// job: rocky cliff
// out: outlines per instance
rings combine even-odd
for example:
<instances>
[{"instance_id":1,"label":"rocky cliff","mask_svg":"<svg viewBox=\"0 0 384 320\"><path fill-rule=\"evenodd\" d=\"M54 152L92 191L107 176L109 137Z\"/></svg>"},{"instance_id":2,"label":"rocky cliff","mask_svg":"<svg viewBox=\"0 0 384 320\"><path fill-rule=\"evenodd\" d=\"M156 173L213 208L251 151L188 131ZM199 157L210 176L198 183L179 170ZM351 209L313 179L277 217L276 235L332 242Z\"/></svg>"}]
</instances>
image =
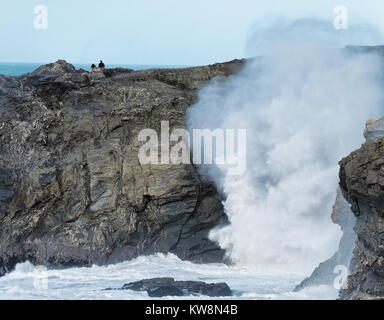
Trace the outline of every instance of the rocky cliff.
<instances>
[{"instance_id":1,"label":"rocky cliff","mask_svg":"<svg viewBox=\"0 0 384 320\"><path fill-rule=\"evenodd\" d=\"M345 197L351 205L352 210L356 217L356 224L354 228L357 238L351 264L351 273L348 279L348 287L341 291L341 299L384 299L384 137L384 118L378 121L368 120L364 134L367 140L361 147L340 161L340 186Z\"/></svg>"},{"instance_id":2,"label":"rocky cliff","mask_svg":"<svg viewBox=\"0 0 384 320\"><path fill-rule=\"evenodd\" d=\"M197 262L223 261L223 251L206 237L213 227L227 222L220 198L211 182L202 179L193 165L141 165L138 160L138 149L143 143L138 142L138 132L147 127L160 132L160 120L168 120L171 128L185 128L185 112L197 99L197 89L214 77L226 77L237 71L242 66L242 61L183 69L156 69L136 72L126 69L108 69L91 73L76 68L62 60L43 66L32 73L18 77L0 76L0 274L9 270L17 263L25 260L49 266L69 266L113 263L153 252L174 253L181 258Z\"/></svg>"}]
</instances>

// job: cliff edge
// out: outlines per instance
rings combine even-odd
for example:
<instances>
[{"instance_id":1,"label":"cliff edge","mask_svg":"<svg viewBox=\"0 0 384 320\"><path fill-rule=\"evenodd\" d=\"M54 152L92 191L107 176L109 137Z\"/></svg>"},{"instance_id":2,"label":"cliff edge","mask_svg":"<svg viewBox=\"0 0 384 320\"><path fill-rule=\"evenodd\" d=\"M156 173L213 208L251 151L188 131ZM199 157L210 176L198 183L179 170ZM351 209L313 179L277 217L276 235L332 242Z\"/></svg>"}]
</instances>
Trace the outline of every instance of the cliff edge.
<instances>
[{"instance_id":1,"label":"cliff edge","mask_svg":"<svg viewBox=\"0 0 384 320\"><path fill-rule=\"evenodd\" d=\"M202 179L193 165L141 165L138 160L138 133L146 127L160 132L160 120L168 120L171 128L185 128L185 112L197 99L197 89L214 77L226 77L237 71L243 65L241 60L207 66L181 69L155 69L136 72L128 69L109 69L96 73L78 70L62 59L21 77L0 76L0 274L4 274L18 263L26 260L48 266L85 266L119 262L144 254L172 252L183 259L199 262L217 262L223 260L224 252L207 237L213 227L227 222L220 198L211 182Z\"/></svg>"},{"instance_id":2,"label":"cliff edge","mask_svg":"<svg viewBox=\"0 0 384 320\"><path fill-rule=\"evenodd\" d=\"M340 186L345 197L351 205L352 210L356 217L356 223L354 229L357 235L355 246L351 263L351 273L348 278L347 288L341 291L340 297L344 299L384 299L384 176L384 135L382 130L384 126L384 118L377 121L368 120L364 134L367 140L361 147L340 161Z\"/></svg>"}]
</instances>

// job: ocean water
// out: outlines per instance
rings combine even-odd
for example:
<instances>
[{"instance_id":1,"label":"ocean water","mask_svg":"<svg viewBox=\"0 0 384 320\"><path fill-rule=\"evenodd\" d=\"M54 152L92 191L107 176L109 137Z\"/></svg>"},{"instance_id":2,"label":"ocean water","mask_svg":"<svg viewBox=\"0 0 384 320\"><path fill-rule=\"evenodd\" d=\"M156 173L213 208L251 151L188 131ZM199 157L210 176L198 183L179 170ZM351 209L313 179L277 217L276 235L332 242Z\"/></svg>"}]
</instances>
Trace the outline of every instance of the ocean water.
<instances>
[{"instance_id":1,"label":"ocean water","mask_svg":"<svg viewBox=\"0 0 384 320\"><path fill-rule=\"evenodd\" d=\"M40 66L46 63L8 63L0 62L0 75L19 76L28 73L32 72ZM141 65L119 64L109 64L105 63L107 68L114 68L121 67L136 70L143 70L155 68L177 68L188 67L186 66L160 65ZM91 71L91 64L78 64L74 63L76 70L81 68L88 71Z\"/></svg>"},{"instance_id":2,"label":"ocean water","mask_svg":"<svg viewBox=\"0 0 384 320\"><path fill-rule=\"evenodd\" d=\"M15 270L0 279L0 299L104 299L122 300L127 299L151 299L146 292L138 292L130 290L102 290L108 288L120 288L126 283L152 277L173 277L177 280L193 280L211 283L220 282L225 282L233 289L234 297L222 297L221 299L269 300L274 299L336 299L338 290L327 286L314 287L297 293L291 292L295 285L301 280L303 276L288 274L262 274L249 267L235 266L229 266L221 264L207 264L201 265L183 261L171 254L165 255L157 254L152 256L140 257L133 260L106 266L78 267L73 268L48 270L40 266L33 266L29 261L17 265ZM189 296L187 297L166 297L170 299L214 299L206 296Z\"/></svg>"}]
</instances>

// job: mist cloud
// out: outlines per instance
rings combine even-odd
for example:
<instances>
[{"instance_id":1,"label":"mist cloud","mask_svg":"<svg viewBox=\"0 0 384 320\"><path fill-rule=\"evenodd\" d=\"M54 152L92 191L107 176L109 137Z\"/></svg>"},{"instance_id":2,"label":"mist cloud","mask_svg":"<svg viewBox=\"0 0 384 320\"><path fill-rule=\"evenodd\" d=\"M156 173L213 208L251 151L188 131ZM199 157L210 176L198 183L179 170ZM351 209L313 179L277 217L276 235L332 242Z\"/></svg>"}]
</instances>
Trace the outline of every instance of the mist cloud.
<instances>
[{"instance_id":1,"label":"mist cloud","mask_svg":"<svg viewBox=\"0 0 384 320\"><path fill-rule=\"evenodd\" d=\"M363 131L366 120L370 118L380 118L383 114L383 94L379 82L382 68L379 57L372 55L353 55L339 49L340 43L333 38L327 39L324 28L319 31L320 23L312 24L312 37L300 37L301 28L285 33L270 34L277 28L267 28L261 38L270 40L261 51L251 44L252 49L265 54L249 61L241 72L227 81L213 81L199 92L199 100L188 112L188 129L198 128L247 129L247 172L240 176L228 176L223 168L208 166L201 168L202 172L212 178L226 197L224 204L231 225L211 232L211 238L218 241L232 259L242 264L251 264L257 268L290 272L308 273L320 262L330 257L337 249L341 233L338 227L331 222L330 216L338 182L338 161L363 143ZM301 22L308 35L311 24Z\"/></svg>"}]
</instances>

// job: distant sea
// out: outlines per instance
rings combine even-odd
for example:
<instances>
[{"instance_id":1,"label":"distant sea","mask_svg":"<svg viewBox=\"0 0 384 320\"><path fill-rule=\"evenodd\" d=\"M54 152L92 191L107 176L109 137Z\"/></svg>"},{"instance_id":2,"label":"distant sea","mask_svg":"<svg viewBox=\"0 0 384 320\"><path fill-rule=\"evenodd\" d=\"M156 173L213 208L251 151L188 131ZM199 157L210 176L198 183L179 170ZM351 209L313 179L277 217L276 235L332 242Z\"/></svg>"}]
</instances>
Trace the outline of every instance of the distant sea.
<instances>
[{"instance_id":1,"label":"distant sea","mask_svg":"<svg viewBox=\"0 0 384 320\"><path fill-rule=\"evenodd\" d=\"M6 63L0 62L0 74L2 75L19 76L28 73L32 72L42 65L47 63ZM106 68L115 68L119 67L131 69L136 70L143 70L157 68L183 68L188 66L157 65L139 65L117 64L106 64ZM91 64L76 64L77 63L73 64L77 70L81 68L88 71L91 71Z\"/></svg>"}]
</instances>

